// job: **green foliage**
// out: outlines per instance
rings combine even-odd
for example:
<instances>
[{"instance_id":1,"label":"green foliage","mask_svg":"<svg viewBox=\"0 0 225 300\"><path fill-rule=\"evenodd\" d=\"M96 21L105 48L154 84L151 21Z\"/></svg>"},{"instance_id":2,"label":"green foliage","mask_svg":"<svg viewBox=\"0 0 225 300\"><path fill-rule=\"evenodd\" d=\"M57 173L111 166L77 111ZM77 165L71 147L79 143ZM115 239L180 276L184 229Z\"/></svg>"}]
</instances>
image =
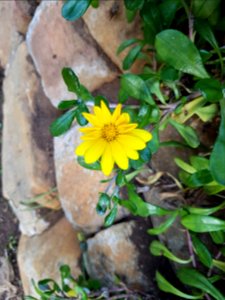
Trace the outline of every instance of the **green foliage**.
<instances>
[{"instance_id":1,"label":"green foliage","mask_svg":"<svg viewBox=\"0 0 225 300\"><path fill-rule=\"evenodd\" d=\"M223 245L225 241L224 201L218 201L219 197L224 198L225 184L225 112L224 89L224 48L222 36L225 32L225 22L224 3L220 0L124 0L127 18L130 23L139 15L144 37L133 37L122 42L117 51L118 55L126 49L127 53L122 63L123 70L129 70L141 58L143 67L139 73L123 73L120 78L120 87L118 93L119 102L123 105L123 111L128 113L133 123L137 124L138 128L149 128L154 138L139 153L139 159L135 160L129 159L129 169L122 171L119 167L115 168L113 177L104 181L109 183L107 189L100 194L96 210L98 214L104 216L104 225L107 227L112 225L116 218L119 205L124 207L133 215L145 218L155 216L161 219L160 226L147 230L150 235L163 235L173 226L179 223L183 228L183 232L188 235L187 241L191 259L182 259L173 254L166 246L155 240L149 248L153 255L166 257L177 264L192 264L192 268L183 268L177 271L178 278L188 289L188 294L177 289L157 271L156 280L160 289L184 299L199 299L210 298L224 300L224 297L214 284L224 278L225 263L211 252L211 246L203 242L202 235L209 237L214 248L224 255ZM175 209L166 209L144 201L135 186L135 177L142 178L143 174L150 172L150 176L140 182L146 182L143 189L152 185L162 176L162 172L154 173L150 160L161 147L178 147L182 150L187 148L195 153L184 161L178 157L174 157L176 165L181 169L179 176L181 183L175 178L174 180L186 202ZM88 124L82 113L89 111L89 105L99 106L102 100L110 107L110 100L100 96L94 97L79 81L78 77L69 67L62 69L62 77L69 91L75 94L74 99L62 101L57 107L65 113L52 123L50 130L53 136L64 134L72 125L75 120L81 126ZM64 3L62 10L63 17L73 22L83 15L90 5L96 8L100 5L99 0L69 0ZM173 127L181 139L160 142L160 134L168 125ZM218 132L216 140L212 138L205 144L200 132L196 129L202 122L205 131L210 133L207 128L212 128L214 132ZM93 170L101 170L100 160L92 164L87 164L82 157L77 157L78 162L81 166ZM75 289L82 299L86 299L85 291L79 286ZM203 207L199 195L203 195L209 204ZM39 288L45 288L45 281ZM121 195L121 188L126 191ZM193 198L190 204L190 194ZM59 288L55 284L55 291Z\"/></svg>"}]
</instances>

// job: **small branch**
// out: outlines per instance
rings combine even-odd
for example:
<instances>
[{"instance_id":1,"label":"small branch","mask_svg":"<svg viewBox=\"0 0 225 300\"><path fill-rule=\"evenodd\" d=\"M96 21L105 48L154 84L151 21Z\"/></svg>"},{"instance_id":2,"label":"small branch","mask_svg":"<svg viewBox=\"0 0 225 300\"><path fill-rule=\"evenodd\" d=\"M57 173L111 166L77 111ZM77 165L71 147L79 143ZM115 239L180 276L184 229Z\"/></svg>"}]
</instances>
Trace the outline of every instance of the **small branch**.
<instances>
[{"instance_id":1,"label":"small branch","mask_svg":"<svg viewBox=\"0 0 225 300\"><path fill-rule=\"evenodd\" d=\"M186 0L181 0L183 6L187 15L188 21L189 33L189 37L191 41L194 41L194 35L193 31L194 23L194 18L190 10L185 1Z\"/></svg>"}]
</instances>

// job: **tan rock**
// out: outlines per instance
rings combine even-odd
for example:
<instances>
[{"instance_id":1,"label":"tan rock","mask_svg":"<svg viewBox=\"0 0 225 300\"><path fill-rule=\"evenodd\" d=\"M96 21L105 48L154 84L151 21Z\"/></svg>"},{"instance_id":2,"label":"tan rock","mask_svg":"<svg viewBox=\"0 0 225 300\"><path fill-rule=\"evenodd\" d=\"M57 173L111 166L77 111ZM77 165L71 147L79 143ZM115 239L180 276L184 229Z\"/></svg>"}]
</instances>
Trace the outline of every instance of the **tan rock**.
<instances>
[{"instance_id":1,"label":"tan rock","mask_svg":"<svg viewBox=\"0 0 225 300\"><path fill-rule=\"evenodd\" d=\"M28 25L31 19L31 16L29 12L30 8L30 5L28 1L20 1L12 0L10 1L6 0L2 0L0 3L0 67L6 68L9 61L11 57L13 57L17 47L23 41L23 36L26 32Z\"/></svg>"},{"instance_id":2,"label":"tan rock","mask_svg":"<svg viewBox=\"0 0 225 300\"><path fill-rule=\"evenodd\" d=\"M49 223L42 217L40 217L40 212L31 209L27 206L22 204L22 202L29 204L29 202L45 202L47 207L57 208L59 204L58 201L51 192L56 185L55 180L53 157L53 149L52 140L48 128L52 120L57 115L55 111L49 103L42 90L39 78L36 73L31 60L28 54L25 41L18 47L15 58L10 67L3 84L4 100L4 117L2 158L3 174L3 194L9 201L20 222L20 229L25 234L31 235L39 233L48 227ZM33 198L43 193L47 193L45 197Z\"/></svg>"},{"instance_id":3,"label":"tan rock","mask_svg":"<svg viewBox=\"0 0 225 300\"><path fill-rule=\"evenodd\" d=\"M59 270L60 266L66 264L71 268L72 274L75 278L80 274L79 259L81 254L80 250L79 243L76 237L76 233L66 219L62 218L52 227L40 235L32 237L21 236L18 251L18 263L23 287L25 295L30 295L37 296L32 285L31 280L32 278L36 282L42 279L51 278L61 284Z\"/></svg>"},{"instance_id":4,"label":"tan rock","mask_svg":"<svg viewBox=\"0 0 225 300\"><path fill-rule=\"evenodd\" d=\"M100 183L101 180L106 179L102 172L89 170L82 167L77 163L75 153L74 155L74 150L80 143L80 137L79 126L75 125L65 134L54 139L54 144L55 162L57 185L59 194L59 198L63 209L68 220L72 223L74 227L88 233L95 232L103 225L104 220L104 216L99 216L96 212L95 208L99 197L99 192L103 192L109 183ZM121 209L118 215L119 219L123 217L128 213Z\"/></svg>"},{"instance_id":5,"label":"tan rock","mask_svg":"<svg viewBox=\"0 0 225 300\"><path fill-rule=\"evenodd\" d=\"M148 249L150 243L152 239L146 232L150 224L142 220L140 221L131 221L118 224L97 233L94 237L87 240L88 247L87 254L87 267L89 275L100 280L105 284L109 284L114 282L114 276L117 276L131 288L135 289L139 289L147 291L153 288L154 284L155 271L159 263L156 257L151 256Z\"/></svg>"},{"instance_id":6,"label":"tan rock","mask_svg":"<svg viewBox=\"0 0 225 300\"><path fill-rule=\"evenodd\" d=\"M122 70L122 61L127 54L128 50L123 51L118 57L116 53L118 48L123 41L127 39L134 38L139 38L142 36L141 31L139 19L137 17L132 23L128 23L126 19L125 9L123 1L113 0L115 1L100 1L99 9L89 8L83 17L84 20L87 25L90 32L104 51L117 66ZM134 65L133 72L138 71L140 65L140 61Z\"/></svg>"},{"instance_id":7,"label":"tan rock","mask_svg":"<svg viewBox=\"0 0 225 300\"><path fill-rule=\"evenodd\" d=\"M28 48L38 71L40 73L45 93L56 107L60 100L65 99L74 99L74 94L68 92L61 76L61 71L63 67L71 67L79 77L80 81L91 91L99 87L104 83L109 82L117 76L117 69L112 63L105 58L104 54L99 48L87 30L82 20L79 20L75 23L67 22L61 15L61 2L55 1L42 1L36 12L34 17L29 27L27 38Z\"/></svg>"}]
</instances>

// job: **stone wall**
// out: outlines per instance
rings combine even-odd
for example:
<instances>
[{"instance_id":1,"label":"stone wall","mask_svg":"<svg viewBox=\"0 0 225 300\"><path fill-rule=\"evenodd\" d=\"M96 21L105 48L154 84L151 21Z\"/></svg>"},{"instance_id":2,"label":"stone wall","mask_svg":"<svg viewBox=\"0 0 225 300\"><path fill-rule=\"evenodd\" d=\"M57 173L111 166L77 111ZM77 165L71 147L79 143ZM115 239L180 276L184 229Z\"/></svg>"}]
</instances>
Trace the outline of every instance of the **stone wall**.
<instances>
[{"instance_id":1,"label":"stone wall","mask_svg":"<svg viewBox=\"0 0 225 300\"><path fill-rule=\"evenodd\" d=\"M100 93L115 103L118 86L118 77L122 71L122 63L125 53L120 56L116 56L116 49L123 40L141 35L138 20L127 25L122 1L100 1L100 6L97 10L90 8L83 18L75 22L69 23L61 17L61 1L5 1L0 3L0 66L6 71L3 86L4 96L4 120L2 157L3 173L3 193L10 203L20 223L21 236L18 252L18 259L22 282L25 294L36 295L31 285L31 279L39 280L46 276L58 280L58 269L61 263L70 264L74 277L80 273L79 260L81 254L76 232L81 231L87 234L87 246L88 270L90 274L108 283L113 280L113 275L118 275L130 286L147 290L152 289L154 278L153 272L157 265L155 258L151 256L148 249L151 239L145 232L151 224L151 220L140 221L123 219L128 216L128 211L120 210L116 225L103 230L103 217L98 216L95 211L98 195L106 186L99 181L104 179L103 174L81 168L75 160L74 149L79 140L78 125L74 124L66 134L53 139L49 134L48 127L59 114L55 107L62 99L72 99L61 77L61 69L66 66L72 68L79 77L82 84L95 94ZM117 7L116 15L111 15L115 3ZM138 71L139 65L135 64L132 71ZM31 209L31 204L37 204L39 208ZM139 232L144 232L143 237Z\"/></svg>"}]
</instances>

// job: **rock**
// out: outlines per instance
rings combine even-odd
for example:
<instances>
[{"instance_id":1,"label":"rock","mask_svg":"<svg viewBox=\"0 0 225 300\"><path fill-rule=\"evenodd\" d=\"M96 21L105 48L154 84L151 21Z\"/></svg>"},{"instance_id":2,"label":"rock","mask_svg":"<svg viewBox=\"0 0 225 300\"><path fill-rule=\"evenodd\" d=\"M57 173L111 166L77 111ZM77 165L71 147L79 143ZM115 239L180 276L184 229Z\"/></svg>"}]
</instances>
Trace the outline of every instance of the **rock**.
<instances>
[{"instance_id":1,"label":"rock","mask_svg":"<svg viewBox=\"0 0 225 300\"><path fill-rule=\"evenodd\" d=\"M2 158L3 174L3 193L6 198L10 200L11 205L20 222L20 229L24 234L31 235L40 233L49 226L48 216L54 218L55 214L44 210L38 210L30 209L28 204L36 202L50 208L58 208L60 204L51 190L56 187L53 158L53 146L51 137L48 128L51 122L57 115L42 90L39 78L36 73L31 60L28 54L25 41L18 48L14 60L9 69L3 84L4 100L4 108L3 106L4 117ZM36 199L35 197L46 192L46 194ZM43 212L46 216L39 216ZM26 205L22 204L24 201Z\"/></svg>"},{"instance_id":2,"label":"rock","mask_svg":"<svg viewBox=\"0 0 225 300\"><path fill-rule=\"evenodd\" d=\"M32 285L31 280L32 279L36 282L42 279L49 278L53 279L61 285L59 269L61 265L67 264L71 269L73 277L77 277L80 273L79 260L81 254L80 250L79 243L76 237L76 233L66 219L62 218L52 227L40 235L32 237L21 236L18 251L18 262L20 274L25 295L37 296Z\"/></svg>"},{"instance_id":3,"label":"rock","mask_svg":"<svg viewBox=\"0 0 225 300\"><path fill-rule=\"evenodd\" d=\"M1 257L0 258L0 299L2 299L9 300L7 299L21 300L21 297L18 296L16 286L13 285L14 275L14 273L11 265L8 258L5 256Z\"/></svg>"},{"instance_id":4,"label":"rock","mask_svg":"<svg viewBox=\"0 0 225 300\"><path fill-rule=\"evenodd\" d=\"M137 221L130 221L121 223L99 232L94 237L87 240L88 249L87 250L87 269L90 276L94 278L97 278L107 285L114 283L114 275L118 276L129 288L142 290L143 291L152 291L153 296L155 288L154 283L155 271L160 265L158 258L151 255L148 249L149 245L153 238L145 232L150 226L149 222L142 220ZM160 257L161 262L164 261Z\"/></svg>"},{"instance_id":5,"label":"rock","mask_svg":"<svg viewBox=\"0 0 225 300\"><path fill-rule=\"evenodd\" d=\"M123 41L132 38L142 38L140 22L139 18L135 18L135 19L132 23L128 23L126 19L125 7L123 1L113 0L115 1L100 1L100 6L96 9L90 7L84 15L83 18L88 27L90 32L104 51L117 66L122 70L122 61L128 52L128 50L124 50L119 56L116 53L118 48ZM132 69L133 72L137 72L139 70L140 62L137 62Z\"/></svg>"},{"instance_id":6,"label":"rock","mask_svg":"<svg viewBox=\"0 0 225 300\"><path fill-rule=\"evenodd\" d=\"M87 233L92 233L97 231L103 224L104 220L104 216L99 216L96 212L95 208L99 197L99 192L103 192L109 184L107 183L102 183L99 181L106 179L102 172L89 170L82 167L77 163L75 153L74 155L74 150L80 143L80 137L79 126L75 125L65 134L54 139L55 166L58 191L61 204L67 218L73 225L77 229L81 230ZM120 219L128 215L124 209L120 209L117 217Z\"/></svg>"},{"instance_id":7,"label":"rock","mask_svg":"<svg viewBox=\"0 0 225 300\"><path fill-rule=\"evenodd\" d=\"M63 67L71 67L78 76L82 84L86 86L91 91L97 88L103 84L111 81L117 76L118 72L117 68L110 62L98 46L89 33L84 23L81 19L74 23L66 21L61 15L61 7L62 3L57 1L42 1L36 12L34 17L29 27L27 38L28 49L35 63L37 69L41 77L45 93L50 99L55 107L62 99L74 99L74 94L68 92L61 76L61 71Z\"/></svg>"},{"instance_id":8,"label":"rock","mask_svg":"<svg viewBox=\"0 0 225 300\"><path fill-rule=\"evenodd\" d=\"M188 149L181 148L175 147L160 147L158 151L152 157L151 163L154 170L159 171L163 171L168 172L173 175L173 176L178 177L179 168L175 163L174 158L178 157L184 160L187 160L190 155L193 154L193 151ZM159 132L159 136L160 142L171 141L182 141L182 139L178 132L171 126L169 124L165 130Z\"/></svg>"},{"instance_id":9,"label":"rock","mask_svg":"<svg viewBox=\"0 0 225 300\"><path fill-rule=\"evenodd\" d=\"M16 50L18 46L22 41L23 37L26 33L28 25L31 19L30 12L30 8L31 4L27 1L18 1L14 0L8 1L0 1L0 65L2 68L6 68L8 63L14 55Z\"/></svg>"}]
</instances>

